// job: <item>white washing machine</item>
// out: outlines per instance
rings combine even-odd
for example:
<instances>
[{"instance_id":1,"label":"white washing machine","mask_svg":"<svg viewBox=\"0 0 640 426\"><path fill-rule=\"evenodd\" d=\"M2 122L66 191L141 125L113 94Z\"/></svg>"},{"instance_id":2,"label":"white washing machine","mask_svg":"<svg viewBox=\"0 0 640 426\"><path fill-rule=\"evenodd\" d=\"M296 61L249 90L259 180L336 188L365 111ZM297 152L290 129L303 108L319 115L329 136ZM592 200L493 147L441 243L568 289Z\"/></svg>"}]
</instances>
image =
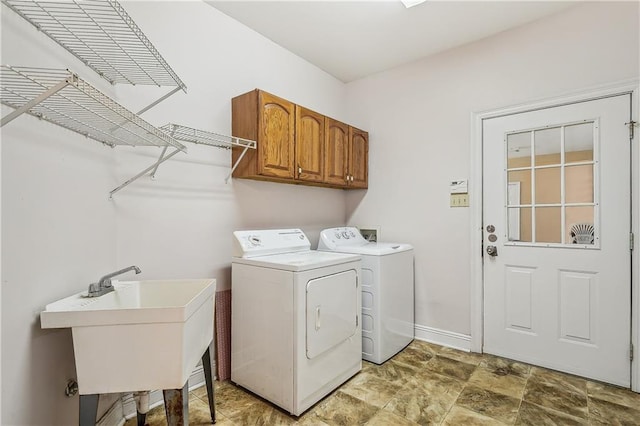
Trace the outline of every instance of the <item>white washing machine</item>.
<instances>
[{"instance_id":1,"label":"white washing machine","mask_svg":"<svg viewBox=\"0 0 640 426\"><path fill-rule=\"evenodd\" d=\"M381 364L406 347L414 339L414 260L413 247L408 244L380 243L366 241L355 227L328 228L321 232L318 250L355 254L362 256L362 358L368 361Z\"/></svg>"},{"instance_id":2,"label":"white washing machine","mask_svg":"<svg viewBox=\"0 0 640 426\"><path fill-rule=\"evenodd\" d=\"M359 286L361 263L359 255L310 251L310 242L301 229L234 231L234 256L232 260L232 296L231 381L270 401L294 415L298 416L355 374L361 370L361 292Z\"/></svg>"}]
</instances>

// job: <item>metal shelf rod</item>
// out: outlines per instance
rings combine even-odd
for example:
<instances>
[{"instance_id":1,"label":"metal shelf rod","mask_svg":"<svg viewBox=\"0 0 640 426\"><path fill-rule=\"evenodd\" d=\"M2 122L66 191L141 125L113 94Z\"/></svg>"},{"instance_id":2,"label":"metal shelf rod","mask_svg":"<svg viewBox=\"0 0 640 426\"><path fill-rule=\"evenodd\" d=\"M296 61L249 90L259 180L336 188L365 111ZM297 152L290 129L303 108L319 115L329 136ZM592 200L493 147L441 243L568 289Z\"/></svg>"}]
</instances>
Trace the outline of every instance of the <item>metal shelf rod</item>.
<instances>
[{"instance_id":1,"label":"metal shelf rod","mask_svg":"<svg viewBox=\"0 0 640 426\"><path fill-rule=\"evenodd\" d=\"M61 81L61 82L47 90L37 97L28 102L5 116L1 120L0 127L4 126L19 116L28 111L32 108L69 85L69 81Z\"/></svg>"},{"instance_id":2,"label":"metal shelf rod","mask_svg":"<svg viewBox=\"0 0 640 426\"><path fill-rule=\"evenodd\" d=\"M164 157L161 156L157 162L148 167L119 186L111 191L110 191L109 195L109 199L112 199L114 194L127 186L143 176L153 169L157 169L160 164L168 160L178 153L183 151L179 150L181 149L176 149L175 151L168 155Z\"/></svg>"}]
</instances>

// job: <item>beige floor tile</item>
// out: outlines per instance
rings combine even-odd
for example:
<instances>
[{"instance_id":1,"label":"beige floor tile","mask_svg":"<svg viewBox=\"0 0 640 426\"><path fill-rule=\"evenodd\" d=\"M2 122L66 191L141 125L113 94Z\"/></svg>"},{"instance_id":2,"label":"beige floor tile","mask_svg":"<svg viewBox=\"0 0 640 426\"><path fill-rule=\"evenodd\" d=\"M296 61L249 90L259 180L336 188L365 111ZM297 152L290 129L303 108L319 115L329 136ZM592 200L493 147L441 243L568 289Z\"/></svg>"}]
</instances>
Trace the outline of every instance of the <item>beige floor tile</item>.
<instances>
[{"instance_id":1,"label":"beige floor tile","mask_svg":"<svg viewBox=\"0 0 640 426\"><path fill-rule=\"evenodd\" d=\"M416 339L415 339L407 346L410 347L423 348L421 349L432 351L436 353L440 351L443 347L439 345L424 341Z\"/></svg>"},{"instance_id":2,"label":"beige floor tile","mask_svg":"<svg viewBox=\"0 0 640 426\"><path fill-rule=\"evenodd\" d=\"M476 368L476 366L459 361L444 357L438 355L427 364L426 363L425 369L426 369L439 374L446 375L465 381L469 379L471 375Z\"/></svg>"},{"instance_id":3,"label":"beige floor tile","mask_svg":"<svg viewBox=\"0 0 640 426\"><path fill-rule=\"evenodd\" d=\"M477 366L483 359L482 354L474 353L451 348L444 347L438 352L438 356L449 358L458 361Z\"/></svg>"},{"instance_id":4,"label":"beige floor tile","mask_svg":"<svg viewBox=\"0 0 640 426\"><path fill-rule=\"evenodd\" d=\"M587 391L587 380L583 378L568 374L566 374L556 371L534 366L535 367L531 367L530 380L533 381L555 384L573 392L586 395Z\"/></svg>"},{"instance_id":5,"label":"beige floor tile","mask_svg":"<svg viewBox=\"0 0 640 426\"><path fill-rule=\"evenodd\" d=\"M480 366L474 371L467 384L478 386L502 394L520 399L522 398L527 381L527 379L517 376L509 374L503 375L494 370L490 370Z\"/></svg>"},{"instance_id":6,"label":"beige floor tile","mask_svg":"<svg viewBox=\"0 0 640 426\"><path fill-rule=\"evenodd\" d=\"M620 388L612 385L607 385L602 383L587 381L587 392L589 397L614 403L632 408L636 408L640 407L640 394L631 391L627 389Z\"/></svg>"},{"instance_id":7,"label":"beige floor tile","mask_svg":"<svg viewBox=\"0 0 640 426\"><path fill-rule=\"evenodd\" d=\"M442 376L433 372L429 375L417 376L409 379L407 383L389 402L383 409L422 425L439 424L448 412L465 385L458 380L448 376Z\"/></svg>"},{"instance_id":8,"label":"beige floor tile","mask_svg":"<svg viewBox=\"0 0 640 426\"><path fill-rule=\"evenodd\" d=\"M424 347L416 345L411 345L405 349L398 354L393 357L393 361L401 363L415 367L419 367L423 366L436 356L436 351L429 347L428 346Z\"/></svg>"},{"instance_id":9,"label":"beige floor tile","mask_svg":"<svg viewBox=\"0 0 640 426\"><path fill-rule=\"evenodd\" d=\"M418 425L418 424L407 419L394 414L386 410L379 410L377 414L368 422L365 424L368 426L414 426Z\"/></svg>"},{"instance_id":10,"label":"beige floor tile","mask_svg":"<svg viewBox=\"0 0 640 426\"><path fill-rule=\"evenodd\" d=\"M370 373L360 373L340 388L341 391L372 405L380 408L387 404L402 386L396 383L384 380Z\"/></svg>"},{"instance_id":11,"label":"beige floor tile","mask_svg":"<svg viewBox=\"0 0 640 426\"><path fill-rule=\"evenodd\" d=\"M592 425L610 425L633 426L640 425L640 407L636 409L616 404L606 401L595 399L589 399L589 420Z\"/></svg>"},{"instance_id":12,"label":"beige floor tile","mask_svg":"<svg viewBox=\"0 0 640 426\"><path fill-rule=\"evenodd\" d=\"M588 420L570 416L565 413L560 412L542 407L537 405L522 401L515 425L522 426L555 426L560 425L565 426L584 425L588 424Z\"/></svg>"},{"instance_id":13,"label":"beige floor tile","mask_svg":"<svg viewBox=\"0 0 640 426\"><path fill-rule=\"evenodd\" d=\"M208 403L205 403L200 399L194 395L190 398L188 407L189 413L189 426L211 425L212 423L211 415Z\"/></svg>"},{"instance_id":14,"label":"beige floor tile","mask_svg":"<svg viewBox=\"0 0 640 426\"><path fill-rule=\"evenodd\" d=\"M374 416L379 409L363 401L343 392L339 391L334 394L317 405L313 410L313 416L325 423L329 425L364 425Z\"/></svg>"},{"instance_id":15,"label":"beige floor tile","mask_svg":"<svg viewBox=\"0 0 640 426\"><path fill-rule=\"evenodd\" d=\"M480 414L460 406L454 405L450 411L442 424L444 426L493 426L491 425L500 426L504 425L506 424L497 420Z\"/></svg>"},{"instance_id":16,"label":"beige floor tile","mask_svg":"<svg viewBox=\"0 0 640 426\"><path fill-rule=\"evenodd\" d=\"M244 409L236 412L228 417L234 424L241 425L266 426L284 426L296 424L297 419L284 413L278 409L274 408L271 404L260 401L258 401Z\"/></svg>"},{"instance_id":17,"label":"beige floor tile","mask_svg":"<svg viewBox=\"0 0 640 426\"><path fill-rule=\"evenodd\" d=\"M520 403L520 399L508 396L472 385L467 385L461 393L456 402L456 405L466 408L486 416L508 424L513 424L517 416Z\"/></svg>"},{"instance_id":18,"label":"beige floor tile","mask_svg":"<svg viewBox=\"0 0 640 426\"><path fill-rule=\"evenodd\" d=\"M215 397L216 411L229 418L232 419L233 416L239 412L245 411L252 405L262 401L251 394L229 382L225 382L217 389Z\"/></svg>"},{"instance_id":19,"label":"beige floor tile","mask_svg":"<svg viewBox=\"0 0 640 426\"><path fill-rule=\"evenodd\" d=\"M416 368L411 366L396 362L392 360L390 360L379 366L374 366L367 370L367 373L372 374L388 382L395 383L405 383L408 379L416 374Z\"/></svg>"},{"instance_id":20,"label":"beige floor tile","mask_svg":"<svg viewBox=\"0 0 640 426\"><path fill-rule=\"evenodd\" d=\"M586 380L549 370L533 367L525 389L523 399L528 402L547 408L562 412L572 416L586 419L588 416L586 386Z\"/></svg>"},{"instance_id":21,"label":"beige floor tile","mask_svg":"<svg viewBox=\"0 0 640 426\"><path fill-rule=\"evenodd\" d=\"M529 377L531 371L531 367L530 365L492 355L484 354L480 366L499 375L509 375L521 377L525 379Z\"/></svg>"}]
</instances>

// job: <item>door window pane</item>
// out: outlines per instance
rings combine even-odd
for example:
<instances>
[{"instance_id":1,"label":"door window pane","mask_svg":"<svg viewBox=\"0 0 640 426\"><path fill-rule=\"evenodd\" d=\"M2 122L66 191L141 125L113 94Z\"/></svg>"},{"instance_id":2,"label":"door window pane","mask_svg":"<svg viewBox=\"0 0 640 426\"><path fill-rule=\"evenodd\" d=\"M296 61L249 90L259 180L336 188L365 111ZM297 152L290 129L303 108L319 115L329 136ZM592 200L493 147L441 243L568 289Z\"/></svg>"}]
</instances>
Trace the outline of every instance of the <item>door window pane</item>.
<instances>
[{"instance_id":1,"label":"door window pane","mask_svg":"<svg viewBox=\"0 0 640 426\"><path fill-rule=\"evenodd\" d=\"M508 205L531 204L531 169L527 170L509 171L508 174ZM517 192L519 195L516 199L515 193Z\"/></svg>"},{"instance_id":2,"label":"door window pane","mask_svg":"<svg viewBox=\"0 0 640 426\"><path fill-rule=\"evenodd\" d=\"M594 199L593 164L589 164L587 165L578 165L565 167L565 203L592 203Z\"/></svg>"},{"instance_id":3,"label":"door window pane","mask_svg":"<svg viewBox=\"0 0 640 426\"><path fill-rule=\"evenodd\" d=\"M560 126L555 128L551 128L538 130L534 131L535 156L535 164L536 166L556 164L560 164L561 140L561 130Z\"/></svg>"},{"instance_id":4,"label":"door window pane","mask_svg":"<svg viewBox=\"0 0 640 426\"><path fill-rule=\"evenodd\" d=\"M594 142L593 137L594 133L593 131L594 123L591 122L565 126L565 162L568 163L580 162L593 160L593 154Z\"/></svg>"},{"instance_id":5,"label":"door window pane","mask_svg":"<svg viewBox=\"0 0 640 426\"><path fill-rule=\"evenodd\" d=\"M525 132L523 133L507 134L507 168L526 167L531 167L531 132Z\"/></svg>"},{"instance_id":6,"label":"door window pane","mask_svg":"<svg viewBox=\"0 0 640 426\"><path fill-rule=\"evenodd\" d=\"M566 221L566 233L567 237L566 242L569 244L584 244L591 245L595 243L594 238L595 231L594 226L594 206L574 206L572 207L566 207L565 217Z\"/></svg>"},{"instance_id":7,"label":"door window pane","mask_svg":"<svg viewBox=\"0 0 640 426\"><path fill-rule=\"evenodd\" d=\"M561 201L561 167L552 167L554 168L535 169L535 204L559 204Z\"/></svg>"},{"instance_id":8,"label":"door window pane","mask_svg":"<svg viewBox=\"0 0 640 426\"><path fill-rule=\"evenodd\" d=\"M561 226L561 207L537 207L535 210L536 232L535 237L535 241L541 243L562 243Z\"/></svg>"},{"instance_id":9,"label":"door window pane","mask_svg":"<svg viewBox=\"0 0 640 426\"><path fill-rule=\"evenodd\" d=\"M507 237L509 241L524 242L532 242L531 236L532 234L532 209L529 207L525 207L521 208L508 208L507 226L508 230Z\"/></svg>"}]
</instances>

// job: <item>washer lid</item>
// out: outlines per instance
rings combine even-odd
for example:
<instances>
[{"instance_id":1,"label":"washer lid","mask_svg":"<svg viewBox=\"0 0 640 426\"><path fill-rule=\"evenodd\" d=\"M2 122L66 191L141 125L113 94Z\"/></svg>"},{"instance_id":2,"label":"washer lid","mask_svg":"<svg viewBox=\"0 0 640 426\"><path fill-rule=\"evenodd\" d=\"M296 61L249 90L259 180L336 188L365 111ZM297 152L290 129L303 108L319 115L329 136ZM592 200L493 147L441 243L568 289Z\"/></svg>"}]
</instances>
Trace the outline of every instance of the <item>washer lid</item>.
<instances>
[{"instance_id":1,"label":"washer lid","mask_svg":"<svg viewBox=\"0 0 640 426\"><path fill-rule=\"evenodd\" d=\"M307 251L251 257L233 257L232 261L233 263L264 267L268 268L298 272L346 263L361 260L360 256L353 254L337 253L312 250Z\"/></svg>"},{"instance_id":2,"label":"washer lid","mask_svg":"<svg viewBox=\"0 0 640 426\"><path fill-rule=\"evenodd\" d=\"M413 250L413 247L409 244L381 243L370 242L357 246L341 246L336 249L337 252L375 256L380 256ZM325 251L330 249L321 249Z\"/></svg>"},{"instance_id":3,"label":"washer lid","mask_svg":"<svg viewBox=\"0 0 640 426\"><path fill-rule=\"evenodd\" d=\"M358 229L354 227L342 227L338 228L332 228L326 229L321 232L318 250L378 256L386 255L410 250L414 249L410 244L368 242L360 233Z\"/></svg>"}]
</instances>

